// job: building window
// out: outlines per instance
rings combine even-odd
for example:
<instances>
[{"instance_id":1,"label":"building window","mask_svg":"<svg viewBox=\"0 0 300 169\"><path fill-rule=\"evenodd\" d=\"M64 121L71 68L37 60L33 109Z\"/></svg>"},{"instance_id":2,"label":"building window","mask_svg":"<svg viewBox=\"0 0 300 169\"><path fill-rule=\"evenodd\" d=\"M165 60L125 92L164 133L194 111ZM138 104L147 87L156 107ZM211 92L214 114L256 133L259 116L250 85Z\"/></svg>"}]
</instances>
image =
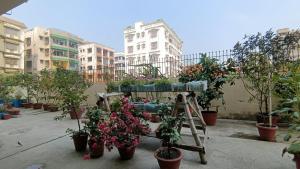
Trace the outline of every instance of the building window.
<instances>
[{"instance_id":1,"label":"building window","mask_svg":"<svg viewBox=\"0 0 300 169\"><path fill-rule=\"evenodd\" d=\"M42 40L43 40L43 36L39 36L39 39Z\"/></svg>"},{"instance_id":2,"label":"building window","mask_svg":"<svg viewBox=\"0 0 300 169\"><path fill-rule=\"evenodd\" d=\"M8 52L18 53L19 51L19 45L12 43L10 43L6 42L5 45L5 49L9 51Z\"/></svg>"},{"instance_id":3,"label":"building window","mask_svg":"<svg viewBox=\"0 0 300 169\"><path fill-rule=\"evenodd\" d=\"M142 32L141 35L141 37L144 37L145 33L146 32Z\"/></svg>"},{"instance_id":4,"label":"building window","mask_svg":"<svg viewBox=\"0 0 300 169\"><path fill-rule=\"evenodd\" d=\"M142 49L145 49L145 44L142 44Z\"/></svg>"},{"instance_id":5,"label":"building window","mask_svg":"<svg viewBox=\"0 0 300 169\"><path fill-rule=\"evenodd\" d=\"M53 43L58 45L67 46L67 40L63 39L57 38L52 37L52 39Z\"/></svg>"},{"instance_id":6,"label":"building window","mask_svg":"<svg viewBox=\"0 0 300 169\"><path fill-rule=\"evenodd\" d=\"M44 52L44 48L40 48L40 52Z\"/></svg>"},{"instance_id":7,"label":"building window","mask_svg":"<svg viewBox=\"0 0 300 169\"><path fill-rule=\"evenodd\" d=\"M153 29L149 31L150 37L152 38L156 38L157 36L158 29Z\"/></svg>"},{"instance_id":8,"label":"building window","mask_svg":"<svg viewBox=\"0 0 300 169\"><path fill-rule=\"evenodd\" d=\"M78 43L74 41L69 41L69 47L77 49L78 45Z\"/></svg>"},{"instance_id":9,"label":"building window","mask_svg":"<svg viewBox=\"0 0 300 169\"><path fill-rule=\"evenodd\" d=\"M25 42L26 46L30 46L31 44L31 38L29 37L25 39Z\"/></svg>"},{"instance_id":10,"label":"building window","mask_svg":"<svg viewBox=\"0 0 300 169\"><path fill-rule=\"evenodd\" d=\"M92 57L88 57L88 62L92 62Z\"/></svg>"},{"instance_id":11,"label":"building window","mask_svg":"<svg viewBox=\"0 0 300 169\"><path fill-rule=\"evenodd\" d=\"M49 49L45 49L45 56L49 56Z\"/></svg>"},{"instance_id":12,"label":"building window","mask_svg":"<svg viewBox=\"0 0 300 169\"><path fill-rule=\"evenodd\" d=\"M49 45L49 37L45 37L45 45Z\"/></svg>"},{"instance_id":13,"label":"building window","mask_svg":"<svg viewBox=\"0 0 300 169\"><path fill-rule=\"evenodd\" d=\"M44 62L44 60L40 60L40 64L43 64Z\"/></svg>"},{"instance_id":14,"label":"building window","mask_svg":"<svg viewBox=\"0 0 300 169\"><path fill-rule=\"evenodd\" d=\"M26 61L26 67L28 68L32 68L32 61Z\"/></svg>"},{"instance_id":15,"label":"building window","mask_svg":"<svg viewBox=\"0 0 300 169\"><path fill-rule=\"evenodd\" d=\"M128 49L128 53L133 53L133 46L128 46L127 51Z\"/></svg>"},{"instance_id":16,"label":"building window","mask_svg":"<svg viewBox=\"0 0 300 169\"><path fill-rule=\"evenodd\" d=\"M88 53L92 53L92 48L88 48L87 51Z\"/></svg>"},{"instance_id":17,"label":"building window","mask_svg":"<svg viewBox=\"0 0 300 169\"><path fill-rule=\"evenodd\" d=\"M100 48L96 48L97 52L97 53L101 53L102 49Z\"/></svg>"},{"instance_id":18,"label":"building window","mask_svg":"<svg viewBox=\"0 0 300 169\"><path fill-rule=\"evenodd\" d=\"M12 36L16 36L18 39L20 36L20 30L8 27L5 27L4 32L6 34Z\"/></svg>"},{"instance_id":19,"label":"building window","mask_svg":"<svg viewBox=\"0 0 300 169\"><path fill-rule=\"evenodd\" d=\"M63 50L60 50L54 49L53 48L52 53L54 56L59 56L66 57L67 56L67 52Z\"/></svg>"},{"instance_id":20,"label":"building window","mask_svg":"<svg viewBox=\"0 0 300 169\"><path fill-rule=\"evenodd\" d=\"M157 42L151 42L151 50L156 50L157 48Z\"/></svg>"},{"instance_id":21,"label":"building window","mask_svg":"<svg viewBox=\"0 0 300 169\"><path fill-rule=\"evenodd\" d=\"M74 52L69 51L69 58L72 58L77 59L77 54Z\"/></svg>"},{"instance_id":22,"label":"building window","mask_svg":"<svg viewBox=\"0 0 300 169\"><path fill-rule=\"evenodd\" d=\"M109 52L109 56L112 57L114 56L114 53L113 52Z\"/></svg>"},{"instance_id":23,"label":"building window","mask_svg":"<svg viewBox=\"0 0 300 169\"><path fill-rule=\"evenodd\" d=\"M4 59L5 65L16 66L18 66L18 62L19 60L18 59L10 58L6 58Z\"/></svg>"},{"instance_id":24,"label":"building window","mask_svg":"<svg viewBox=\"0 0 300 169\"><path fill-rule=\"evenodd\" d=\"M131 34L127 35L126 39L127 37L127 42L132 42L133 40L134 34Z\"/></svg>"},{"instance_id":25,"label":"building window","mask_svg":"<svg viewBox=\"0 0 300 169\"><path fill-rule=\"evenodd\" d=\"M50 64L48 59L47 61L46 59L45 63L45 67L47 67L48 68Z\"/></svg>"},{"instance_id":26,"label":"building window","mask_svg":"<svg viewBox=\"0 0 300 169\"><path fill-rule=\"evenodd\" d=\"M103 56L107 57L108 55L108 51L104 49L103 50Z\"/></svg>"},{"instance_id":27,"label":"building window","mask_svg":"<svg viewBox=\"0 0 300 169\"><path fill-rule=\"evenodd\" d=\"M140 45L138 43L137 48L137 50L140 50Z\"/></svg>"},{"instance_id":28,"label":"building window","mask_svg":"<svg viewBox=\"0 0 300 169\"><path fill-rule=\"evenodd\" d=\"M140 36L140 33L137 33L137 38L141 37Z\"/></svg>"},{"instance_id":29,"label":"building window","mask_svg":"<svg viewBox=\"0 0 300 169\"><path fill-rule=\"evenodd\" d=\"M31 49L27 49L26 51L25 49L25 56L29 58L30 58L32 54L32 50Z\"/></svg>"},{"instance_id":30,"label":"building window","mask_svg":"<svg viewBox=\"0 0 300 169\"><path fill-rule=\"evenodd\" d=\"M97 60L98 62L102 62L102 58L101 57L97 57Z\"/></svg>"},{"instance_id":31,"label":"building window","mask_svg":"<svg viewBox=\"0 0 300 169\"><path fill-rule=\"evenodd\" d=\"M88 66L87 69L89 70L93 70L92 66Z\"/></svg>"}]
</instances>

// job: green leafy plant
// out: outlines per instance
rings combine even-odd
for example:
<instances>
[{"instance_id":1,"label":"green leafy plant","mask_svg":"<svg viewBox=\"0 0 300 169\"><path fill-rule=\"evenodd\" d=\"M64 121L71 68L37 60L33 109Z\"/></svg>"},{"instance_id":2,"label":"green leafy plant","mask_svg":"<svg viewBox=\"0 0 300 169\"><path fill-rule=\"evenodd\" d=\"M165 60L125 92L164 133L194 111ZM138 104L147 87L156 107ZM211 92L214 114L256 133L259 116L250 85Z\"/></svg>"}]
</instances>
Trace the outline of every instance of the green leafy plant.
<instances>
[{"instance_id":1,"label":"green leafy plant","mask_svg":"<svg viewBox=\"0 0 300 169\"><path fill-rule=\"evenodd\" d=\"M285 63L293 58L289 57L291 52L297 45L299 41L300 37L298 31L291 33L284 37L277 35L270 30L264 34L258 33L255 35L245 36L243 43L238 42L234 47L234 54L238 61L241 70L240 77L243 83L246 90L251 96L249 100L250 101L256 100L258 103L259 113L262 114L266 113L271 115L271 94L274 88L273 87L272 78L274 73L279 72L282 68L284 63ZM269 118L270 124L271 126L271 118Z\"/></svg>"},{"instance_id":2,"label":"green leafy plant","mask_svg":"<svg viewBox=\"0 0 300 169\"><path fill-rule=\"evenodd\" d=\"M32 102L31 101L31 97L32 99L34 89L33 88L33 82L34 82L33 78L34 78L32 74L28 73L20 73L15 76L16 82L18 85L26 90L26 98L28 103Z\"/></svg>"},{"instance_id":3,"label":"green leafy plant","mask_svg":"<svg viewBox=\"0 0 300 169\"><path fill-rule=\"evenodd\" d=\"M185 83L192 81L197 81L201 80L203 81L207 80L207 86L208 86L207 90L201 93L197 98L199 105L204 109L209 110L211 106L211 102L216 99L220 99L223 98L223 94L222 88L225 83L228 83L233 84L233 77L235 70L235 69L231 68L234 66L233 63L229 62L225 64L219 64L217 59L208 57L206 54L202 54L201 59L200 57L200 62L197 64L186 67L179 75L179 81ZM221 102L224 103L224 100Z\"/></svg>"},{"instance_id":4,"label":"green leafy plant","mask_svg":"<svg viewBox=\"0 0 300 169\"><path fill-rule=\"evenodd\" d=\"M0 98L3 99L4 103L6 104L10 103L9 102L12 98L12 94L14 91L14 84L15 86L13 79L13 77L8 75L0 75Z\"/></svg>"},{"instance_id":5,"label":"green leafy plant","mask_svg":"<svg viewBox=\"0 0 300 169\"><path fill-rule=\"evenodd\" d=\"M42 89L43 89L41 85L42 84L41 77L39 74L32 74L32 92L31 94L34 99L35 99L36 103L39 103L43 96L42 95Z\"/></svg>"}]
</instances>

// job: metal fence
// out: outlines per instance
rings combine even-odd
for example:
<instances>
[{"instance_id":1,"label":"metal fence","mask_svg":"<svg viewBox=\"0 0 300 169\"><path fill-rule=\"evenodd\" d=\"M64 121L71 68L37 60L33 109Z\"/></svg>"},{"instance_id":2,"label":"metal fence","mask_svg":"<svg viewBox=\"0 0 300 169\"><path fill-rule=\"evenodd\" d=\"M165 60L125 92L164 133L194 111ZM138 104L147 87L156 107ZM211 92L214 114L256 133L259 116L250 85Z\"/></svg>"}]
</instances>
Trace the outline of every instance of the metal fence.
<instances>
[{"instance_id":1,"label":"metal fence","mask_svg":"<svg viewBox=\"0 0 300 169\"><path fill-rule=\"evenodd\" d=\"M157 78L161 77L172 78L176 78L182 69L187 66L195 64L200 62L202 55L217 59L219 63L226 63L230 59L234 60L237 63L239 63L239 59L235 55L233 50L221 50L223 51L218 51L202 53L197 53L189 54L178 56L173 57L157 58L151 56L147 57L150 59L136 58L133 60L128 59L123 61L115 61L114 65L103 67L100 66L99 69L89 70L81 70L81 73L85 79L91 82L96 83L101 83L109 81L118 81L123 79L128 76L132 76L143 79L144 78ZM291 51L288 58L294 58L291 60L296 60L300 58L300 44L296 49ZM286 58L282 58L283 60Z\"/></svg>"}]
</instances>

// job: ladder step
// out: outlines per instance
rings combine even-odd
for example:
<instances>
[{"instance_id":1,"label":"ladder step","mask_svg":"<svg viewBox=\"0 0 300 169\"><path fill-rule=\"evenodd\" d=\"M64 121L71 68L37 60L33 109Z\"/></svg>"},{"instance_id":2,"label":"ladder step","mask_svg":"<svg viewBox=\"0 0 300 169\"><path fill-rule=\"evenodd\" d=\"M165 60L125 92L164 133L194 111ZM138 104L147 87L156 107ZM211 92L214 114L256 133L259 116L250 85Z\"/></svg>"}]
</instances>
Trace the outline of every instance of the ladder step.
<instances>
[{"instance_id":1,"label":"ladder step","mask_svg":"<svg viewBox=\"0 0 300 169\"><path fill-rule=\"evenodd\" d=\"M200 130L204 130L205 128L203 126L199 125L195 125L196 129ZM190 128L190 125L186 123L184 123L183 122L182 127L186 128Z\"/></svg>"}]
</instances>

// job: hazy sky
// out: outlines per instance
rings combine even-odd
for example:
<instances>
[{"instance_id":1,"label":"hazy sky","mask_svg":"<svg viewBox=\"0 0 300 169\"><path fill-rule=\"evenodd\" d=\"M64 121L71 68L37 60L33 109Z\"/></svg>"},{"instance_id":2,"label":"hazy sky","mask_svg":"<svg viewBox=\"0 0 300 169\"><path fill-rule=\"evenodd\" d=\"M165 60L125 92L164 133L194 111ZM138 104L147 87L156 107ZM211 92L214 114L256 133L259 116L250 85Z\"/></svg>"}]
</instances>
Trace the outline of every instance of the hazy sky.
<instances>
[{"instance_id":1,"label":"hazy sky","mask_svg":"<svg viewBox=\"0 0 300 169\"><path fill-rule=\"evenodd\" d=\"M185 54L200 52L205 52L232 48L237 41L242 39L245 34L250 34L258 32L264 32L271 28L274 30L287 27L295 29L300 27L300 0L29 0L28 2L12 10L11 17L25 23L29 29L35 26L53 27L70 32L90 41L95 41L104 44L113 48L117 51L123 51L123 29L137 21L150 22L160 18L165 20L177 33L184 43L183 48Z\"/></svg>"}]
</instances>

